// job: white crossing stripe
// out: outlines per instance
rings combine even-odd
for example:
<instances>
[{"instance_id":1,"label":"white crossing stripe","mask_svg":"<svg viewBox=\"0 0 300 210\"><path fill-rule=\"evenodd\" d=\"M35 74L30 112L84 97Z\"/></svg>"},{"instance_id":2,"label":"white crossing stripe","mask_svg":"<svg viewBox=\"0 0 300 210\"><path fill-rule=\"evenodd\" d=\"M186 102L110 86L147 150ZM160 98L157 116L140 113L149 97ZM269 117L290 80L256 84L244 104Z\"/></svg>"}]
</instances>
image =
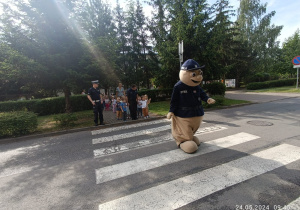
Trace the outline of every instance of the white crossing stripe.
<instances>
[{"instance_id":1,"label":"white crossing stripe","mask_svg":"<svg viewBox=\"0 0 300 210\"><path fill-rule=\"evenodd\" d=\"M94 139L92 140L93 144L103 143L104 142L108 142L116 140L138 136L150 134L163 131L170 130L171 128L171 126L169 125L164 125L166 126L162 126L155 128L138 131L127 133L115 135L99 138Z\"/></svg>"},{"instance_id":2,"label":"white crossing stripe","mask_svg":"<svg viewBox=\"0 0 300 210\"><path fill-rule=\"evenodd\" d=\"M127 129L140 127L144 126L153 125L161 123L170 122L170 120L164 119L160 120L155 120L147 122L138 123L136 124L127 125L123 125L119 127L115 127L103 129L99 129L99 130L92 131L92 135L102 134L104 133L108 133L114 131L124 130Z\"/></svg>"},{"instance_id":3,"label":"white crossing stripe","mask_svg":"<svg viewBox=\"0 0 300 210\"><path fill-rule=\"evenodd\" d=\"M121 134L114 135L105 137L97 138L92 140L93 144L96 144L118 140L126 138L130 138L132 137L150 134L168 130L172 131L171 130L171 125L167 125L158 127L155 128L138 131ZM195 135L204 133L208 133L218 131L227 129L226 127L215 125L217 126L206 127L198 130L195 134Z\"/></svg>"},{"instance_id":4,"label":"white crossing stripe","mask_svg":"<svg viewBox=\"0 0 300 210\"><path fill-rule=\"evenodd\" d=\"M281 205L281 208L279 207L277 207L281 209L277 209L279 210L299 210L300 208L300 197L298 198L292 202L287 205Z\"/></svg>"},{"instance_id":5,"label":"white crossing stripe","mask_svg":"<svg viewBox=\"0 0 300 210\"><path fill-rule=\"evenodd\" d=\"M178 149L154 155L147 157L141 158L118 164L101 168L96 170L96 183L98 184L119 178L151 169L183 160L197 156L212 152L250 141L256 139L261 138L251 134L241 132L237 134L225 137L207 142L201 144L199 150L194 154L188 154Z\"/></svg>"},{"instance_id":6,"label":"white crossing stripe","mask_svg":"<svg viewBox=\"0 0 300 210\"><path fill-rule=\"evenodd\" d=\"M176 209L216 192L224 189L275 169L300 159L300 147L284 144L278 146L259 152L253 154L206 170L174 180L164 184L154 187L105 203L99 205L99 210L104 209L133 209L158 209L162 210L167 209Z\"/></svg>"},{"instance_id":7,"label":"white crossing stripe","mask_svg":"<svg viewBox=\"0 0 300 210\"><path fill-rule=\"evenodd\" d=\"M137 123L138 124L125 125L109 128L92 131L92 135L96 135L100 134L107 133L114 131L118 131L127 129L141 127L145 126L158 124L162 123L166 123L167 122L171 123L171 121L167 119L164 119L160 120L155 120L147 122ZM201 125L207 122L202 121Z\"/></svg>"},{"instance_id":8,"label":"white crossing stripe","mask_svg":"<svg viewBox=\"0 0 300 210\"><path fill-rule=\"evenodd\" d=\"M97 157L110 154L128 150L141 147L168 141L171 141L172 139L172 135L170 134L166 134L168 135L165 135L148 139L135 142L132 142L120 145L103 148L95 150L94 151L94 157Z\"/></svg>"},{"instance_id":9,"label":"white crossing stripe","mask_svg":"<svg viewBox=\"0 0 300 210\"><path fill-rule=\"evenodd\" d=\"M161 136L152 138L144 140L132 142L114 146L98 149L94 150L94 157L99 157L105 155L107 155L124 151L137 148L151 145L168 141L174 141L174 140L171 134ZM223 130L227 129L226 127L218 126L212 126L210 127L206 127L198 130L195 135L198 136L201 134L209 133ZM126 137L123 134L122 137Z\"/></svg>"}]
</instances>

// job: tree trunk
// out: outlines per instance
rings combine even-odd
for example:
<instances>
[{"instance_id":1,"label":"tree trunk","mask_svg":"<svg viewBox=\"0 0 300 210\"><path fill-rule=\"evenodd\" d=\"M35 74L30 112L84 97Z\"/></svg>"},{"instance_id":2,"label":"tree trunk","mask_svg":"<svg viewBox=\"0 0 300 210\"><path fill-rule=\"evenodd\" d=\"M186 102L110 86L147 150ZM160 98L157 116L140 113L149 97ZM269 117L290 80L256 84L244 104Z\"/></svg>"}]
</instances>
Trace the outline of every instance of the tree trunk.
<instances>
[{"instance_id":1,"label":"tree trunk","mask_svg":"<svg viewBox=\"0 0 300 210\"><path fill-rule=\"evenodd\" d=\"M65 102L65 111L66 113L70 113L72 112L71 105L70 95L71 95L70 89L67 87L64 88Z\"/></svg>"}]
</instances>

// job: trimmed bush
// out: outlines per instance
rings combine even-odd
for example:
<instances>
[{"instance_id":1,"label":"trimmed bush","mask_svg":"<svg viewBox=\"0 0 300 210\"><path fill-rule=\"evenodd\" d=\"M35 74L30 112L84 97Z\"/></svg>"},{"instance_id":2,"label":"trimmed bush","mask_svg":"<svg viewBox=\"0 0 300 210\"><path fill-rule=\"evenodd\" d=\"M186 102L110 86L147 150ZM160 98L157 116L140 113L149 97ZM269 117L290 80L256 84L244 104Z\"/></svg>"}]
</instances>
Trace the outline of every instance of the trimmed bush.
<instances>
[{"instance_id":1,"label":"trimmed bush","mask_svg":"<svg viewBox=\"0 0 300 210\"><path fill-rule=\"evenodd\" d=\"M218 82L214 82L212 83L203 85L203 89L212 96L219 95L224 96L225 94L226 88L225 84Z\"/></svg>"},{"instance_id":2,"label":"trimmed bush","mask_svg":"<svg viewBox=\"0 0 300 210\"><path fill-rule=\"evenodd\" d=\"M54 117L54 119L58 124L59 122L59 126L64 127L71 127L75 125L75 121L76 121L79 119L75 116L77 115L67 113L66 114L62 114Z\"/></svg>"},{"instance_id":3,"label":"trimmed bush","mask_svg":"<svg viewBox=\"0 0 300 210\"><path fill-rule=\"evenodd\" d=\"M39 116L46 115L56 114L65 112L65 98L63 97L55 97L53 98L37 99L31 100L17 101L13 101L1 102L0 105L0 112L22 111L30 111L38 114ZM86 95L76 95L70 97L73 112L74 111L81 111L85 110L92 109L92 106Z\"/></svg>"},{"instance_id":4,"label":"trimmed bush","mask_svg":"<svg viewBox=\"0 0 300 210\"><path fill-rule=\"evenodd\" d=\"M31 112L20 111L18 112L12 112L0 113L0 138L5 137L14 136L25 135L34 132L36 129L38 124L37 121L37 115Z\"/></svg>"},{"instance_id":5,"label":"trimmed bush","mask_svg":"<svg viewBox=\"0 0 300 210\"><path fill-rule=\"evenodd\" d=\"M249 83L246 87L249 90L256 90L260 89L276 87L289 86L295 85L297 80L295 79L286 79L284 80L277 80L262 82Z\"/></svg>"},{"instance_id":6,"label":"trimmed bush","mask_svg":"<svg viewBox=\"0 0 300 210\"><path fill-rule=\"evenodd\" d=\"M214 107L223 106L225 101L225 100L224 96L220 95L215 95L212 97L216 102L213 104L209 104L204 102L202 103L204 108L210 108Z\"/></svg>"},{"instance_id":7,"label":"trimmed bush","mask_svg":"<svg viewBox=\"0 0 300 210\"><path fill-rule=\"evenodd\" d=\"M162 101L166 100L166 99L171 97L173 89L174 88L170 88L166 89L157 89L149 90L147 89L138 91L138 94L139 96L147 94L149 99L150 98L151 98L151 102Z\"/></svg>"}]
</instances>

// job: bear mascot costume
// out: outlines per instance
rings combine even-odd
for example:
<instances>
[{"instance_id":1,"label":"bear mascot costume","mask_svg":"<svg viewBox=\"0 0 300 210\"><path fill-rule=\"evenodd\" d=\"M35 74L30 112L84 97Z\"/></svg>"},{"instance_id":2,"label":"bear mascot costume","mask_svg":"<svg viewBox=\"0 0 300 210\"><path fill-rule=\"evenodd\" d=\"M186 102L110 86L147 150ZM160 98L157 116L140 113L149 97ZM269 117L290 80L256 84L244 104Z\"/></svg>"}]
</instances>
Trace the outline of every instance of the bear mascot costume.
<instances>
[{"instance_id":1,"label":"bear mascot costume","mask_svg":"<svg viewBox=\"0 0 300 210\"><path fill-rule=\"evenodd\" d=\"M184 152L188 153L192 153L196 152L200 143L199 139L194 135L200 126L203 118L204 112L202 105L202 101L211 104L215 103L214 99L208 97L201 87L199 86L203 78L201 69L205 66L200 66L197 62L192 59L188 59L190 60L185 61L181 68L179 75L180 80L174 86L171 99L169 112L167 115L167 119L172 119L171 122L172 135L176 142L177 146L181 148Z\"/></svg>"}]
</instances>

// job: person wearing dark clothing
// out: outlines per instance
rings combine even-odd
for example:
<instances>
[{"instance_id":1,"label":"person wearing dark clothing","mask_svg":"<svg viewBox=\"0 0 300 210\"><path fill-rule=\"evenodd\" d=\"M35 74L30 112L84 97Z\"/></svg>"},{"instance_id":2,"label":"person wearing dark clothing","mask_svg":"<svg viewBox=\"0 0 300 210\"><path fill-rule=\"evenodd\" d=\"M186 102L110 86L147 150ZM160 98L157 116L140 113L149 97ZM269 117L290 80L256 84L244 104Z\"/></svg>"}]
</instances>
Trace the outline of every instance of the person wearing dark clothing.
<instances>
[{"instance_id":1,"label":"person wearing dark clothing","mask_svg":"<svg viewBox=\"0 0 300 210\"><path fill-rule=\"evenodd\" d=\"M131 88L128 89L126 93L127 93L127 95L129 106L130 113L132 120L137 120L137 100L138 94L136 85L132 85Z\"/></svg>"},{"instance_id":2,"label":"person wearing dark clothing","mask_svg":"<svg viewBox=\"0 0 300 210\"><path fill-rule=\"evenodd\" d=\"M96 81L92 81L93 87L92 87L88 90L88 94L87 96L89 100L92 104L93 105L94 119L95 126L98 126L98 117L100 121L100 125L104 125L103 118L103 100L99 89L98 88L99 84L98 80L94 80Z\"/></svg>"}]
</instances>

